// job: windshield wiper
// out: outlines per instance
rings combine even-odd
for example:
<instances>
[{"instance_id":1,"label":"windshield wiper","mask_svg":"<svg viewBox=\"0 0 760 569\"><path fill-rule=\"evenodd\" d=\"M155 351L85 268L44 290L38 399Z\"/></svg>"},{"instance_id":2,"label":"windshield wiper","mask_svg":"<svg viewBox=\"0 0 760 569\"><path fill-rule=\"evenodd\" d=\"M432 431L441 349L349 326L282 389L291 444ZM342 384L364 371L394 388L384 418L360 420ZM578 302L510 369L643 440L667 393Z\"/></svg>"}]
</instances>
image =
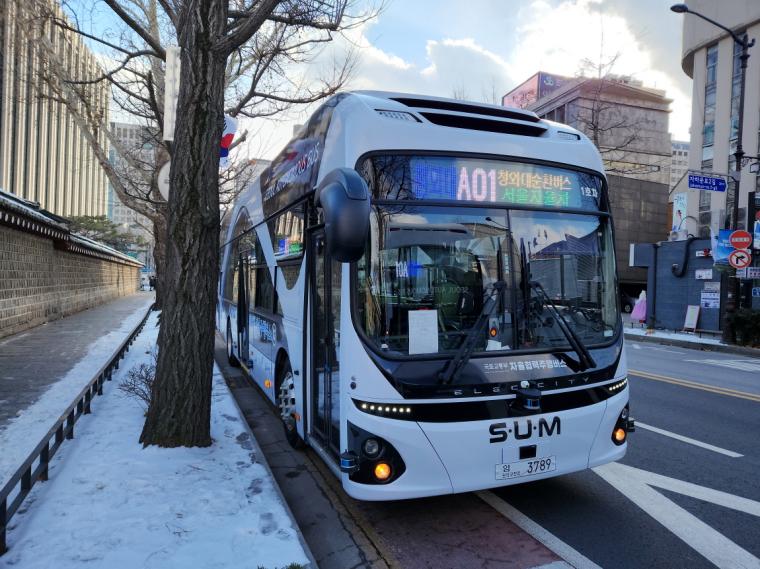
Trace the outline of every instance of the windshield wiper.
<instances>
[{"instance_id":1,"label":"windshield wiper","mask_svg":"<svg viewBox=\"0 0 760 569\"><path fill-rule=\"evenodd\" d=\"M438 380L439 384L449 384L455 376L464 366L469 360L475 347L477 339L484 329L499 302L506 284L502 279L492 284L494 294L489 297L484 304L480 314L477 320L464 339L458 350L453 357L439 374Z\"/></svg>"},{"instance_id":2,"label":"windshield wiper","mask_svg":"<svg viewBox=\"0 0 760 569\"><path fill-rule=\"evenodd\" d=\"M549 307L550 311L558 324L560 329L566 337L572 348L578 356L579 362L579 371L584 371L592 367L596 367L596 364L588 349L558 309L541 284L536 281L530 281L529 286L540 293L544 300L544 304Z\"/></svg>"}]
</instances>

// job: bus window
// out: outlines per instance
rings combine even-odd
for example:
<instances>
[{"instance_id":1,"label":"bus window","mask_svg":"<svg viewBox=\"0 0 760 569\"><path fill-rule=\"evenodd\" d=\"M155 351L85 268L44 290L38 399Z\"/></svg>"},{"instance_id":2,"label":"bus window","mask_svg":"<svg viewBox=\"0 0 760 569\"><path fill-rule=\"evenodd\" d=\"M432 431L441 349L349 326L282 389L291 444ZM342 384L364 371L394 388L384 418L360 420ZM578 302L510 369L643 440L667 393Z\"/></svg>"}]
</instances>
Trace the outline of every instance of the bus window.
<instances>
[{"instance_id":1,"label":"bus window","mask_svg":"<svg viewBox=\"0 0 760 569\"><path fill-rule=\"evenodd\" d=\"M279 261L301 257L304 249L303 242L304 218L304 205L301 203L289 209L277 216L269 220L267 223L274 250L275 258Z\"/></svg>"},{"instance_id":2,"label":"bus window","mask_svg":"<svg viewBox=\"0 0 760 569\"><path fill-rule=\"evenodd\" d=\"M260 241L257 238L254 251L254 268L255 274L254 279L255 283L254 296L254 300L255 308L271 312L274 312L274 303L275 291L271 273L266 261L261 245Z\"/></svg>"}]
</instances>

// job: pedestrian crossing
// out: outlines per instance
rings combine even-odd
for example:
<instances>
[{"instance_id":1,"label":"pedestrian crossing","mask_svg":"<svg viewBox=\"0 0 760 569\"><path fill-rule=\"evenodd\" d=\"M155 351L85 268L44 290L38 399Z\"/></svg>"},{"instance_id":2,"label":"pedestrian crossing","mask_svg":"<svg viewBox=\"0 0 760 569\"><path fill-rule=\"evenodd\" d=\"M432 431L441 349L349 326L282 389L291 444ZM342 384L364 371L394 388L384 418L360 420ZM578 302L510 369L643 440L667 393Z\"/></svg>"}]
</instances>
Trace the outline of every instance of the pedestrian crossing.
<instances>
[{"instance_id":1,"label":"pedestrian crossing","mask_svg":"<svg viewBox=\"0 0 760 569\"><path fill-rule=\"evenodd\" d=\"M714 365L736 370L751 372L760 372L760 360L754 359L729 360L719 359L691 359L685 361L703 364Z\"/></svg>"}]
</instances>

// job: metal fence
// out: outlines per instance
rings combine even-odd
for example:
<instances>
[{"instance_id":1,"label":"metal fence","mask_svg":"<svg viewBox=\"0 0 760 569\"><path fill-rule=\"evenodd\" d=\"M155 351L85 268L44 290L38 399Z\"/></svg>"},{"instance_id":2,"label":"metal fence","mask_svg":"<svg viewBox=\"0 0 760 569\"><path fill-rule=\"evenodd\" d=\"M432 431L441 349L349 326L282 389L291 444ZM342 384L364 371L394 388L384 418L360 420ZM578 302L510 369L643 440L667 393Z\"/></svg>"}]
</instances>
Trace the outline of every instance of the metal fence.
<instances>
[{"instance_id":1,"label":"metal fence","mask_svg":"<svg viewBox=\"0 0 760 569\"><path fill-rule=\"evenodd\" d=\"M119 368L119 363L128 351L137 336L142 330L151 311L147 311L140 322L68 407L19 468L0 491L0 556L7 552L6 533L11 517L16 513L36 482L47 480L50 461L65 440L74 438L74 426L80 417L90 413L92 401L96 395L102 395L104 382L112 379L113 371Z\"/></svg>"}]
</instances>

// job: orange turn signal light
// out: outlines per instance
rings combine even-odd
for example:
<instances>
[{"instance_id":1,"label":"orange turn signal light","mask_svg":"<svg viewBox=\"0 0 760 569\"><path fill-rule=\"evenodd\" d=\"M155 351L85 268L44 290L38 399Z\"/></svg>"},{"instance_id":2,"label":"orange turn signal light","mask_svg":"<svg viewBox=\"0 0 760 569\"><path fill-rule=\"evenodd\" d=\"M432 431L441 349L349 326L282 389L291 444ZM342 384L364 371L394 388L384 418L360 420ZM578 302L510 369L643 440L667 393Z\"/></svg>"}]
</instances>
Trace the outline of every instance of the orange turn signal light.
<instances>
[{"instance_id":1,"label":"orange turn signal light","mask_svg":"<svg viewBox=\"0 0 760 569\"><path fill-rule=\"evenodd\" d=\"M490 327L489 333L490 337L494 338L497 336L498 332L497 328L493 327L491 329Z\"/></svg>"},{"instance_id":2,"label":"orange turn signal light","mask_svg":"<svg viewBox=\"0 0 760 569\"><path fill-rule=\"evenodd\" d=\"M391 469L390 465L384 462L380 462L375 465L374 472L375 477L380 481L384 481L391 477Z\"/></svg>"},{"instance_id":3,"label":"orange turn signal light","mask_svg":"<svg viewBox=\"0 0 760 569\"><path fill-rule=\"evenodd\" d=\"M624 442L626 438L626 430L621 427L617 427L613 432L613 437L615 441L615 442L620 443Z\"/></svg>"}]
</instances>

